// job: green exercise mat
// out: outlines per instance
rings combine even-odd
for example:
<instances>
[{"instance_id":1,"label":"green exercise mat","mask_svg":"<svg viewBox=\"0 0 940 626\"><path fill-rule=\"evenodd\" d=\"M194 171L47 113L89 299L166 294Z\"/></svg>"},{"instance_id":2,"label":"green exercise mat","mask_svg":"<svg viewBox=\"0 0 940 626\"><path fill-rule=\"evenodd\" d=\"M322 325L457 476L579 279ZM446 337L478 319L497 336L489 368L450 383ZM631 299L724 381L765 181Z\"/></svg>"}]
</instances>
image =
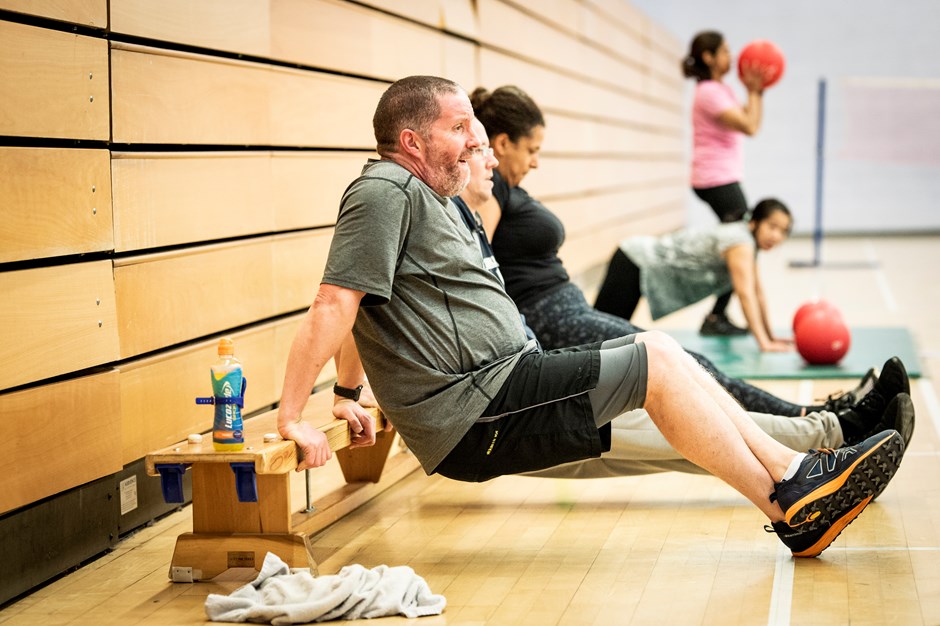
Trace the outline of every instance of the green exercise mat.
<instances>
[{"instance_id":1,"label":"green exercise mat","mask_svg":"<svg viewBox=\"0 0 940 626\"><path fill-rule=\"evenodd\" d=\"M684 348L705 355L724 373L733 377L752 379L854 378L863 376L870 367L880 368L889 357L898 356L904 363L910 377L920 377L921 368L912 336L905 327L862 327L851 329L851 346L844 358L837 365L808 365L796 351L788 353L761 353L753 336L725 337L703 337L694 330L667 330ZM786 332L780 332L780 336L787 336Z\"/></svg>"}]
</instances>

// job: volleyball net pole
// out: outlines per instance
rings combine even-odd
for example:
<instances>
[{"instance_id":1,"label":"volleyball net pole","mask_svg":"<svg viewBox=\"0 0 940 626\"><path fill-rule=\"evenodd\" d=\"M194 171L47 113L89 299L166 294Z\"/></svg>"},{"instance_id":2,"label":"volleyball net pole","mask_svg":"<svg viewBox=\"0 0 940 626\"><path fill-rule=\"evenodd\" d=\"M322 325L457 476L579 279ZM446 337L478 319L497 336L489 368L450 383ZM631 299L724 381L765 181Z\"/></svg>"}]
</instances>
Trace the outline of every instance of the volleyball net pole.
<instances>
[{"instance_id":1,"label":"volleyball net pole","mask_svg":"<svg viewBox=\"0 0 940 626\"><path fill-rule=\"evenodd\" d=\"M813 236L813 258L807 261L801 260L794 260L789 263L790 267L799 268L819 268L824 267L822 259L823 227L823 201L824 179L827 81L824 77L819 79L818 86L817 116L816 160L815 183L815 210ZM878 264L870 261L849 261L824 264L831 267L848 268L869 268Z\"/></svg>"}]
</instances>

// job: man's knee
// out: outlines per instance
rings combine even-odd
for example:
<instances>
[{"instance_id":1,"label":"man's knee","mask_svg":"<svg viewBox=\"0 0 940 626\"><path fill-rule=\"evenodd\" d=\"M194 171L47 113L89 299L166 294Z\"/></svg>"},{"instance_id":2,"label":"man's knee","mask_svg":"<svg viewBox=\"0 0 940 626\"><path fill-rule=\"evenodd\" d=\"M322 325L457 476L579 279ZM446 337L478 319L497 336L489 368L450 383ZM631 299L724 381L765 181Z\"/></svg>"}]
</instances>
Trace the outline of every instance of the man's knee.
<instances>
[{"instance_id":1,"label":"man's knee","mask_svg":"<svg viewBox=\"0 0 940 626\"><path fill-rule=\"evenodd\" d=\"M655 346L657 350L663 350L670 353L675 352L682 353L683 349L673 337L661 331L653 330L645 331L636 335L636 341L645 343L648 346Z\"/></svg>"},{"instance_id":2,"label":"man's knee","mask_svg":"<svg viewBox=\"0 0 940 626\"><path fill-rule=\"evenodd\" d=\"M646 349L647 357L648 392L652 391L667 382L681 378L684 371L682 360L687 356L679 344L671 336L659 331L647 331L638 335L637 341L643 343Z\"/></svg>"}]
</instances>

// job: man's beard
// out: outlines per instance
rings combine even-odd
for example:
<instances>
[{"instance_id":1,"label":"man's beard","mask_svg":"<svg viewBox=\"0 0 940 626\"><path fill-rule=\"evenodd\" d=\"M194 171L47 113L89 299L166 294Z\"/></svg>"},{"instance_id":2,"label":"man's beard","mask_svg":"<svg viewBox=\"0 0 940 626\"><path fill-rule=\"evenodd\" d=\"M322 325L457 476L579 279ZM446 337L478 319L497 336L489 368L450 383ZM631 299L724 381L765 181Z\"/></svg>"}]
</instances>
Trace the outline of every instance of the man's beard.
<instances>
[{"instance_id":1,"label":"man's beard","mask_svg":"<svg viewBox=\"0 0 940 626\"><path fill-rule=\"evenodd\" d=\"M470 180L469 166L462 168L460 163L452 163L443 168L437 169L431 180L427 181L430 187L439 194L445 197L452 197L460 194L465 188Z\"/></svg>"}]
</instances>

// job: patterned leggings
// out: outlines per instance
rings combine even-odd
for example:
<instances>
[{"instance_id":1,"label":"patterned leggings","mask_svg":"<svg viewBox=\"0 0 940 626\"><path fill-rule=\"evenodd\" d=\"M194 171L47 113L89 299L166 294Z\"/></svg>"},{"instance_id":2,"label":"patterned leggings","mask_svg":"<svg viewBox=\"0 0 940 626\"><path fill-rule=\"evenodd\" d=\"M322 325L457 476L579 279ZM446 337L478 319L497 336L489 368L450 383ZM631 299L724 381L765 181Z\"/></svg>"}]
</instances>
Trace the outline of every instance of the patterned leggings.
<instances>
[{"instance_id":1,"label":"patterned leggings","mask_svg":"<svg viewBox=\"0 0 940 626\"><path fill-rule=\"evenodd\" d=\"M520 307L520 312L524 314L527 323L535 333L544 349L548 350L597 342L637 333L644 331L624 319L595 310L587 303L581 290L572 283L567 283L561 288L551 291L536 302ZM783 400L742 380L725 375L707 358L694 352L686 351L694 358L748 411L793 417L801 414L803 407Z\"/></svg>"}]
</instances>

